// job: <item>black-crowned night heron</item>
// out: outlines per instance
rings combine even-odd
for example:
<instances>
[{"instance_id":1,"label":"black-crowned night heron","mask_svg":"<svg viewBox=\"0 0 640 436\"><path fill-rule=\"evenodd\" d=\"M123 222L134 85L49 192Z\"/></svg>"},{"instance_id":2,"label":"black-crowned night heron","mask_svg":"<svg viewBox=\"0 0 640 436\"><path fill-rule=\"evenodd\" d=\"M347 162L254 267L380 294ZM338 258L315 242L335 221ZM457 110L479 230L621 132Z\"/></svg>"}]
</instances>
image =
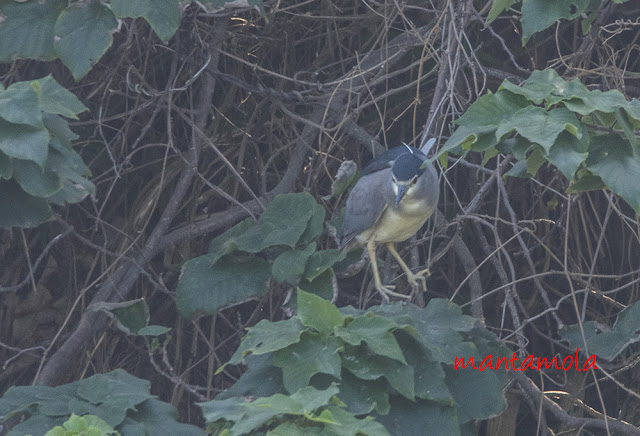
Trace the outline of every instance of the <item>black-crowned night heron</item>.
<instances>
[{"instance_id":1,"label":"black-crowned night heron","mask_svg":"<svg viewBox=\"0 0 640 436\"><path fill-rule=\"evenodd\" d=\"M421 168L427 158L426 154L436 140L432 139L421 150L406 145L394 148L379 156L369 163L362 171L361 176L348 196L343 224L343 235L341 245L347 251L359 245L366 245L373 270L375 287L388 302L390 297L411 298L393 291L394 286L386 286L382 284L376 259L376 246L384 243L404 271L410 284L416 288L420 282L424 287L425 279L421 273L414 275L395 249L395 243L407 240L419 230L436 209L439 197L439 186L437 173L432 165Z\"/></svg>"}]
</instances>

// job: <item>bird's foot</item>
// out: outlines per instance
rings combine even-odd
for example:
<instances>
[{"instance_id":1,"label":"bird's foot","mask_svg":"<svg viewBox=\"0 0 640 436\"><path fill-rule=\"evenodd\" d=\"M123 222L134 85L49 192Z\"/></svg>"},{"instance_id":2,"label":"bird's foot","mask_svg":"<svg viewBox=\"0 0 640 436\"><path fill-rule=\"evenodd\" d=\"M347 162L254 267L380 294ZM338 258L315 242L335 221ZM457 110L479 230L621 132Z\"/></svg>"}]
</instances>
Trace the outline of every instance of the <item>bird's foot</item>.
<instances>
[{"instance_id":1,"label":"bird's foot","mask_svg":"<svg viewBox=\"0 0 640 436\"><path fill-rule=\"evenodd\" d=\"M381 284L376 286L376 290L380 293L387 303L390 302L390 297L395 297L405 299L410 299L411 296L394 292L395 286L391 285L383 285Z\"/></svg>"},{"instance_id":2,"label":"bird's foot","mask_svg":"<svg viewBox=\"0 0 640 436\"><path fill-rule=\"evenodd\" d=\"M407 279L412 288L414 292L421 291L426 291L426 277L430 277L430 272L429 267L423 270L416 273L407 274Z\"/></svg>"}]
</instances>

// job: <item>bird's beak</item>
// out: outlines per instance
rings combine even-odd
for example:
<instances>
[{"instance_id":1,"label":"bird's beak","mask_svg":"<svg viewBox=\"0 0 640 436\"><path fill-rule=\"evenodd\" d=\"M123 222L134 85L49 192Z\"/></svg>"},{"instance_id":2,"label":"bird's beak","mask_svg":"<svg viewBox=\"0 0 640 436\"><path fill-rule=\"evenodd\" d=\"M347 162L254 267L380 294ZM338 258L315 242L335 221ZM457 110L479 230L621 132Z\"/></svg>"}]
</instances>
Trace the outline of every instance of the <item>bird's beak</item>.
<instances>
[{"instance_id":1,"label":"bird's beak","mask_svg":"<svg viewBox=\"0 0 640 436\"><path fill-rule=\"evenodd\" d=\"M407 185L402 184L398 184L397 187L397 193L395 205L395 208L397 208L401 200L405 194L407 189Z\"/></svg>"}]
</instances>

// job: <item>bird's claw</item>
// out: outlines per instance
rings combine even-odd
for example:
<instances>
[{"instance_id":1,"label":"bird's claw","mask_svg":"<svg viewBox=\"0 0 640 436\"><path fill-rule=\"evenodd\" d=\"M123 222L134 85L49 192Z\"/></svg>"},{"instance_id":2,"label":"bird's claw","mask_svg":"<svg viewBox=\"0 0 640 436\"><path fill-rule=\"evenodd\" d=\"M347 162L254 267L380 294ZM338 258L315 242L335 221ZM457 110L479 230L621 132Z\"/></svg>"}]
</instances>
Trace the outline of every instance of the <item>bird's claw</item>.
<instances>
[{"instance_id":1,"label":"bird's claw","mask_svg":"<svg viewBox=\"0 0 640 436\"><path fill-rule=\"evenodd\" d=\"M414 291L423 290L421 291L426 291L426 277L430 277L430 272L429 267L417 273L412 273L407 275L407 279L409 283Z\"/></svg>"},{"instance_id":2,"label":"bird's claw","mask_svg":"<svg viewBox=\"0 0 640 436\"><path fill-rule=\"evenodd\" d=\"M394 292L395 286L393 285L380 285L376 286L376 290L380 293L387 303L390 302L390 298L391 296L404 299L410 299L411 296Z\"/></svg>"}]
</instances>

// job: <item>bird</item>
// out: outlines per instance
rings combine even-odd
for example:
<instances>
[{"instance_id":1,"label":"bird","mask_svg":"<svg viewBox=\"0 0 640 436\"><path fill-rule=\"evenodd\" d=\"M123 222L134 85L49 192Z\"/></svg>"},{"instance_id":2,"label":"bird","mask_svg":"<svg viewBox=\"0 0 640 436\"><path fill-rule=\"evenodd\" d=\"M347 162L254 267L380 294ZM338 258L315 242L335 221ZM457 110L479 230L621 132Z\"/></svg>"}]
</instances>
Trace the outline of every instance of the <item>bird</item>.
<instances>
[{"instance_id":1,"label":"bird","mask_svg":"<svg viewBox=\"0 0 640 436\"><path fill-rule=\"evenodd\" d=\"M396 251L395 243L404 241L413 236L436 210L439 198L439 181L437 172L432 164L423 165L427 159L427 153L436 140L431 139L420 149L405 144L391 149L371 161L362 171L360 177L348 195L343 222L341 246L345 253L363 244L367 248L373 272L375 288L388 303L391 296L410 300L410 296L393 292L394 286L382 284L376 259L376 249L379 244L384 244L406 274L408 280L412 287L417 287L420 282L425 287L424 274L427 270L414 274Z\"/></svg>"}]
</instances>

